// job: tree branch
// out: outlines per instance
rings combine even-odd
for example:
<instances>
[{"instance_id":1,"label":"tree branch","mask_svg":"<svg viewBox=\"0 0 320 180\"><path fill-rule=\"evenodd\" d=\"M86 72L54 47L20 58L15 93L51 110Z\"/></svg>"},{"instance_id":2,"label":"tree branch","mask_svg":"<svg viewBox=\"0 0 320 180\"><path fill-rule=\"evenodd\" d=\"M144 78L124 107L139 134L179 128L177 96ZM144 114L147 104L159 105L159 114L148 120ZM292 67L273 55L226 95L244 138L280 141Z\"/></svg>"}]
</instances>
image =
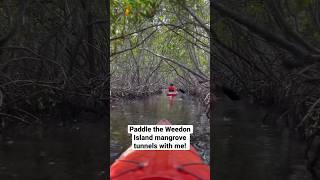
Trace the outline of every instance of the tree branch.
<instances>
[{"instance_id":1,"label":"tree branch","mask_svg":"<svg viewBox=\"0 0 320 180\"><path fill-rule=\"evenodd\" d=\"M220 4L215 1L213 1L213 7L217 10L222 14L230 18L236 22L246 27L258 35L262 37L266 40L277 44L281 47L285 49L294 55L300 58L301 59L297 62L291 62L289 63L293 66L302 66L320 61L320 55L318 54L312 54L298 45L292 43L288 41L278 34L276 34L267 30L268 28L259 25L254 23L253 21L247 18L243 17L244 16L237 13L236 13L231 10L226 8Z\"/></svg>"},{"instance_id":2,"label":"tree branch","mask_svg":"<svg viewBox=\"0 0 320 180\"><path fill-rule=\"evenodd\" d=\"M209 78L202 75L192 70L184 65L179 63L175 60L172 59L158 54L150 50L145 48L140 48L143 50L145 50L152 54L165 60L171 62L176 65L186 70L195 76L201 78L203 80L207 80L208 82Z\"/></svg>"}]
</instances>

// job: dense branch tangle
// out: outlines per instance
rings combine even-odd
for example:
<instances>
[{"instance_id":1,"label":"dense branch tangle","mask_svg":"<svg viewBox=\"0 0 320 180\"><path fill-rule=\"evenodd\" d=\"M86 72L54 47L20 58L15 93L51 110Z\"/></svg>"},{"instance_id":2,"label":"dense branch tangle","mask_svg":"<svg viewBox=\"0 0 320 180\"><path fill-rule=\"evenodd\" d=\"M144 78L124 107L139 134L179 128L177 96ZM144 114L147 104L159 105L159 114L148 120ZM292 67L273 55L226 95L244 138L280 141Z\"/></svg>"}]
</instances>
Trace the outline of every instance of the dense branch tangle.
<instances>
[{"instance_id":1,"label":"dense branch tangle","mask_svg":"<svg viewBox=\"0 0 320 180\"><path fill-rule=\"evenodd\" d=\"M77 97L84 100L80 104L86 104L86 99L93 98L98 100L105 99L107 86L106 81L108 78L108 68L107 63L108 51L107 44L109 39L105 22L106 16L106 6L101 6L101 1L80 1L70 0L57 2L51 1L40 2L31 0L27 1L20 1L16 0L3 3L0 8L2 26L0 31L5 32L0 38L0 88L3 93L1 107L1 117L5 122L4 124L17 122L22 123L39 123L43 112L50 114L57 111L63 103L70 102L70 97ZM72 106L69 106L65 111L71 111Z\"/></svg>"},{"instance_id":2,"label":"dense branch tangle","mask_svg":"<svg viewBox=\"0 0 320 180\"><path fill-rule=\"evenodd\" d=\"M320 178L319 173L316 176L315 169L319 172L319 166L316 166L319 156L311 156L313 150L320 149L320 145L313 141L320 133L319 119L320 77L320 54L319 47L320 39L318 35L319 31L318 21L319 17L314 14L319 13L318 1L289 1L285 0L248 1L235 1L231 0L221 1L212 1L214 15L212 31L213 49L213 56L215 60L214 67L219 73L223 82L244 95L250 96L258 102L267 105L277 106L279 110L279 117L271 117L272 122L275 118L279 122L288 124L293 129L297 130L308 139L308 144L307 153L309 166L316 178Z\"/></svg>"},{"instance_id":3,"label":"dense branch tangle","mask_svg":"<svg viewBox=\"0 0 320 180\"><path fill-rule=\"evenodd\" d=\"M111 23L119 25L118 26L112 25L111 43L112 55L111 71L114 73L111 79L111 86L112 94L117 94L121 89L131 93L141 94L156 91L156 89L150 89L150 82L153 88L162 88L167 85L169 80L174 80L178 86L192 91L196 91L195 84L209 81L209 35L208 31L209 6L206 1L194 2L188 2L184 4L168 1L162 1L161 3L152 7L155 9L144 9L141 11L155 11L152 17L141 15L139 9L131 9L128 16L122 16L111 18L115 21ZM123 8L130 7L134 8L140 6L135 4L120 4L115 4L115 8L117 12L123 5Z\"/></svg>"}]
</instances>

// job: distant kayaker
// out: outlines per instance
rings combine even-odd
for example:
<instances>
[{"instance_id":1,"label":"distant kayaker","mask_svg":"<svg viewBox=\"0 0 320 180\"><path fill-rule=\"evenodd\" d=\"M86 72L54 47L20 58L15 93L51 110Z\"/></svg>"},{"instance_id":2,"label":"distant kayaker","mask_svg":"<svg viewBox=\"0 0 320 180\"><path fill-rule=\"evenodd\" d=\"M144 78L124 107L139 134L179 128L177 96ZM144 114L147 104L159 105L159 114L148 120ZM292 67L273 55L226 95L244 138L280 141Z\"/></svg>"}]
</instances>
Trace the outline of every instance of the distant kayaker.
<instances>
[{"instance_id":1,"label":"distant kayaker","mask_svg":"<svg viewBox=\"0 0 320 180\"><path fill-rule=\"evenodd\" d=\"M176 88L173 83L170 83L170 86L168 86L168 92L176 92Z\"/></svg>"},{"instance_id":2,"label":"distant kayaker","mask_svg":"<svg viewBox=\"0 0 320 180\"><path fill-rule=\"evenodd\" d=\"M176 88L173 83L170 83L170 86L167 87L167 96L172 97L176 96L177 95L177 91Z\"/></svg>"}]
</instances>

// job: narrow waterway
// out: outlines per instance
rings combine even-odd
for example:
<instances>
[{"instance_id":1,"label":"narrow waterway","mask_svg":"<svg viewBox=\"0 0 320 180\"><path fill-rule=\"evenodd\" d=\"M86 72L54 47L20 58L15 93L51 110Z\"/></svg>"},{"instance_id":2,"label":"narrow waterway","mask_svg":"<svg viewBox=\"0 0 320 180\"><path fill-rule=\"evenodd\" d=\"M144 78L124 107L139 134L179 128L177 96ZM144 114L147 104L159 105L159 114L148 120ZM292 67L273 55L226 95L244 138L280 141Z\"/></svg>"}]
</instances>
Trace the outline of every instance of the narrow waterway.
<instances>
[{"instance_id":1,"label":"narrow waterway","mask_svg":"<svg viewBox=\"0 0 320 180\"><path fill-rule=\"evenodd\" d=\"M233 180L312 180L310 174L306 169L304 155L303 143L299 141L286 129L280 129L274 126L262 123L263 119L268 111L261 107L241 101L233 102L227 99L220 99L216 106L213 119L214 124L211 137L214 137L213 152L214 166L214 179ZM127 124L155 124L161 119L169 119L174 124L192 124L196 129L191 142L201 154L204 160L209 164L210 154L210 135L209 122L202 110L201 104L194 98L186 96L182 98L178 97L173 103L169 101L167 97L163 94L158 96L154 96L144 99L130 101L124 100L112 106L111 113L111 158L113 162L124 150L130 146L131 140L127 132Z\"/></svg>"},{"instance_id":2,"label":"narrow waterway","mask_svg":"<svg viewBox=\"0 0 320 180\"><path fill-rule=\"evenodd\" d=\"M260 107L243 102L232 102L226 99L220 99L216 106L213 119L215 128L211 131L214 141L212 152L214 161L214 179L229 180L308 180L312 179L305 166L305 160L303 156L303 144L290 134L288 130L280 129L261 122L267 111ZM108 133L104 123L77 122L70 127L53 126L36 128L30 126L13 128L4 136L0 136L0 179L9 180L23 179L28 180L62 180L77 179L82 180L103 178L106 161L106 148L104 144ZM203 112L203 108L196 98L185 96L179 96L173 101L169 101L166 96L162 94L143 99L131 100L121 100L112 105L111 110L110 129L111 141L110 154L112 161L130 146L131 140L127 130L127 124L155 124L161 119L168 119L174 124L187 124L194 125L194 132L192 136L191 144L195 146L205 161L210 164L210 123Z\"/></svg>"},{"instance_id":3,"label":"narrow waterway","mask_svg":"<svg viewBox=\"0 0 320 180\"><path fill-rule=\"evenodd\" d=\"M125 100L118 102L111 107L111 117L110 121L111 131L110 135L111 139L110 155L112 162L126 149L131 145L131 137L127 132L127 125L137 125L141 124L152 125L157 124L158 121L162 119L166 119L170 120L172 124L181 125L194 125L194 132L191 136L191 143L199 152L204 160L209 164L210 156L210 126L209 121L206 116L200 103L197 99L192 97L179 95L174 100L170 101L165 94L153 96L148 98L129 101Z\"/></svg>"},{"instance_id":4,"label":"narrow waterway","mask_svg":"<svg viewBox=\"0 0 320 180\"><path fill-rule=\"evenodd\" d=\"M274 126L261 123L267 112L265 109L245 102L232 102L227 99L220 99L216 107L214 114L214 141L213 157L214 161L214 179L229 180L312 180L310 174L306 169L304 155L304 145L296 139L287 129L281 129Z\"/></svg>"}]
</instances>

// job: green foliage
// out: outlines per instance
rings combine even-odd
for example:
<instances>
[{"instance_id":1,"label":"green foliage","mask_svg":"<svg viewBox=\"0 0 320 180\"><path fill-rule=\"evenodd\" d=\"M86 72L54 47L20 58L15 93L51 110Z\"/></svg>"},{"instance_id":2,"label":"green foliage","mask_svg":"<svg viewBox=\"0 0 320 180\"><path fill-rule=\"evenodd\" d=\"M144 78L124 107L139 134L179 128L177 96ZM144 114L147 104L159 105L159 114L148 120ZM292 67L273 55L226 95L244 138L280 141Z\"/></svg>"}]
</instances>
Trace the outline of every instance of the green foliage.
<instances>
[{"instance_id":1,"label":"green foliage","mask_svg":"<svg viewBox=\"0 0 320 180\"><path fill-rule=\"evenodd\" d=\"M300 7L304 8L307 7L312 4L313 0L297 0L296 3L297 1L297 6Z\"/></svg>"},{"instance_id":2,"label":"green foliage","mask_svg":"<svg viewBox=\"0 0 320 180\"><path fill-rule=\"evenodd\" d=\"M249 3L247 7L247 12L254 14L254 15L261 14L265 11L264 7L264 3L260 2L251 2L253 3Z\"/></svg>"},{"instance_id":3,"label":"green foliage","mask_svg":"<svg viewBox=\"0 0 320 180\"><path fill-rule=\"evenodd\" d=\"M112 35L117 35L121 34L125 30L125 26L130 26L130 24L136 25L142 23L144 20L153 18L155 15L158 9L161 2L162 1L146 0L114 0L112 1L111 2L111 31Z\"/></svg>"},{"instance_id":4,"label":"green foliage","mask_svg":"<svg viewBox=\"0 0 320 180\"><path fill-rule=\"evenodd\" d=\"M214 27L216 33L218 37L226 43L229 44L231 44L233 39L232 40L232 36L227 25L227 23L226 19L220 19L216 24Z\"/></svg>"},{"instance_id":5,"label":"green foliage","mask_svg":"<svg viewBox=\"0 0 320 180\"><path fill-rule=\"evenodd\" d=\"M113 57L111 67L116 73L113 78L122 77L129 79L136 83L137 68L141 74L147 74L157 66L161 59L144 50L138 48L146 48L158 54L168 57L185 66L191 69L196 69L188 48L188 44L193 43L192 47L200 40L209 46L209 38L202 37L207 33L200 26L195 27L193 18L182 6L188 5L194 12L197 16L205 22L209 22L209 6L208 1L203 0L199 1L190 0L184 1L176 1L162 0L164 1L148 0L143 1L141 0L134 1L126 0L122 1L118 0L113 2L111 6L113 11L111 15L111 25L112 37L122 37L111 41L111 52L117 52L138 45L138 47L117 55ZM171 62L163 62L157 70L157 74L165 80L178 78L176 72L182 75L187 71ZM207 52L194 48L199 61L199 67L205 74L209 75L209 57ZM156 30L151 37L144 41L145 38ZM150 27L156 24L159 24L159 26ZM147 29L140 31L145 28Z\"/></svg>"}]
</instances>

